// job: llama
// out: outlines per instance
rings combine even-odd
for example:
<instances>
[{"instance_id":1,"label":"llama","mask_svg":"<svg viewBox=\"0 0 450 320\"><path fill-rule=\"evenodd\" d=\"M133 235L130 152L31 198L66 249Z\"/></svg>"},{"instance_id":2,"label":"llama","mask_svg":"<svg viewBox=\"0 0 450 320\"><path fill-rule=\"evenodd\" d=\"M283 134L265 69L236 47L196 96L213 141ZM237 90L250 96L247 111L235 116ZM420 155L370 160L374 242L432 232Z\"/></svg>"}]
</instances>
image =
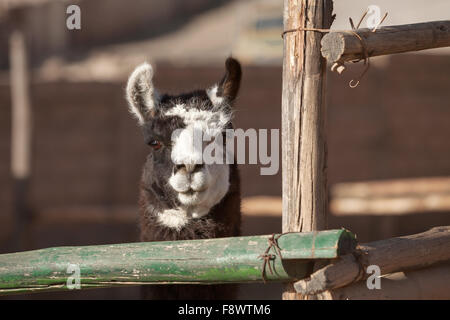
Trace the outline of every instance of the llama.
<instances>
[{"instance_id":1,"label":"llama","mask_svg":"<svg viewBox=\"0 0 450 320\"><path fill-rule=\"evenodd\" d=\"M137 67L128 79L126 93L130 112L137 120L142 130L145 142L150 148L143 170L140 185L139 209L140 217L140 241L159 241L200 239L239 236L241 216L240 209L240 182L237 164L204 164L200 153L192 147L193 133L197 127L204 131L211 130L224 134L226 129L232 129L231 116L232 112L231 108L239 89L241 77L241 67L238 61L230 57L225 61L226 73L220 82L205 90L198 90L183 94L175 95L159 94L152 84L153 70L149 64L145 63ZM217 299L234 298L237 289L235 285L154 285L142 287L144 298L167 299ZM176 129L179 134L173 136Z\"/></svg>"}]
</instances>

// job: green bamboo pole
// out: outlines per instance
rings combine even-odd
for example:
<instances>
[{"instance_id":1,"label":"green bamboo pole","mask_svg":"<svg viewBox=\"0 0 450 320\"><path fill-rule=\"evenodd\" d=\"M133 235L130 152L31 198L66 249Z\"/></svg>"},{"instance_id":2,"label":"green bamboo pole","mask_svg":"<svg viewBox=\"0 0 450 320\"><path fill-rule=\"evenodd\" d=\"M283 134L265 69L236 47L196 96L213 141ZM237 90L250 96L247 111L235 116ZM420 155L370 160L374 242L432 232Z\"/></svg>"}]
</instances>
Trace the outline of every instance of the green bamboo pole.
<instances>
[{"instance_id":1,"label":"green bamboo pole","mask_svg":"<svg viewBox=\"0 0 450 320\"><path fill-rule=\"evenodd\" d=\"M122 285L158 284L193 283L211 284L216 283L261 282L263 278L264 261L261 257L269 246L270 235L258 236L182 241L152 242L78 247L60 247L0 255L0 294L26 293L56 290L68 290L73 281L67 283L73 271L68 272L68 265L74 265L80 268L80 288L107 287ZM274 246L267 252L274 257L266 263L264 275L267 281L281 281L301 279L307 275L308 263L311 259L332 259L353 250L356 244L355 238L349 231L342 229L308 233L289 233L279 236L277 241L282 258Z\"/></svg>"}]
</instances>

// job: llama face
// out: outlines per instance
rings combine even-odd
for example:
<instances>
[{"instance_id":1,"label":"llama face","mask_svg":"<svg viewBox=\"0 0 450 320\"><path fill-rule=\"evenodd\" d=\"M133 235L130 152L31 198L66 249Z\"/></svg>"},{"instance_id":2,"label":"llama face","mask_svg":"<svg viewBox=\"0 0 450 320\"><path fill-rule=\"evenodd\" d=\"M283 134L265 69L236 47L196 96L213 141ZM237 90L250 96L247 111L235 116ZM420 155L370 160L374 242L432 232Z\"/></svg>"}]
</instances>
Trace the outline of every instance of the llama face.
<instances>
[{"instance_id":1,"label":"llama face","mask_svg":"<svg viewBox=\"0 0 450 320\"><path fill-rule=\"evenodd\" d=\"M225 130L231 128L231 105L237 94L240 82L241 73L240 64L230 57L226 63L227 71L221 82L208 89L175 96L159 95L154 88L152 82L153 71L149 64L140 65L129 78L127 88L127 97L130 107L130 111L137 119L143 131L145 141L151 148L145 164L142 183L158 204L157 214L159 222L171 228L180 229L191 219L199 218L208 214L211 208L225 196L229 187L229 166L224 164L204 162L203 151L209 142L201 140L203 136L213 137L224 134Z\"/></svg>"}]
</instances>

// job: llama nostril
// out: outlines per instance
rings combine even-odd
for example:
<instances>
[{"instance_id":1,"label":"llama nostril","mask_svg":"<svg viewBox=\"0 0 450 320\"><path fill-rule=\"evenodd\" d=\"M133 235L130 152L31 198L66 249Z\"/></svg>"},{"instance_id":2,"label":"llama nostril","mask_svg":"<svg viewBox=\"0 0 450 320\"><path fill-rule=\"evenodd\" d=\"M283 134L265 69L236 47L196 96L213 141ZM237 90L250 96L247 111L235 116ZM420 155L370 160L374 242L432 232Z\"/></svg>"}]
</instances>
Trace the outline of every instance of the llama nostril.
<instances>
[{"instance_id":1,"label":"llama nostril","mask_svg":"<svg viewBox=\"0 0 450 320\"><path fill-rule=\"evenodd\" d=\"M204 164L196 164L193 171L197 171L201 170L204 166Z\"/></svg>"},{"instance_id":2,"label":"llama nostril","mask_svg":"<svg viewBox=\"0 0 450 320\"><path fill-rule=\"evenodd\" d=\"M203 164L184 164L182 165L175 165L174 170L175 172L180 170L183 169L184 169L186 173L190 174L191 173L201 170L204 166Z\"/></svg>"},{"instance_id":3,"label":"llama nostril","mask_svg":"<svg viewBox=\"0 0 450 320\"><path fill-rule=\"evenodd\" d=\"M202 164L178 164L180 165L175 165L173 170L175 174L177 171L184 169L186 173L190 174L191 173L198 171L199 171L205 166Z\"/></svg>"}]
</instances>

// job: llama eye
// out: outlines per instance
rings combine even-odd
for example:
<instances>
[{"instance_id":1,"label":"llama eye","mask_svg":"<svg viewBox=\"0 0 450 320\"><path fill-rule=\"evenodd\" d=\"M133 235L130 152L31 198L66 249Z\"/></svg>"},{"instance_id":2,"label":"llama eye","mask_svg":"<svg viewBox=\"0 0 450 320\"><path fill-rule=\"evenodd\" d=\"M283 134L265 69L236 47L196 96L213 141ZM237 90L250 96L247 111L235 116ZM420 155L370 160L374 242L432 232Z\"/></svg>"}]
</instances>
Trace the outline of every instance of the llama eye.
<instances>
[{"instance_id":1,"label":"llama eye","mask_svg":"<svg viewBox=\"0 0 450 320\"><path fill-rule=\"evenodd\" d=\"M150 146L154 149L157 150L161 148L162 144L161 145L160 141L156 140L152 140L147 144Z\"/></svg>"}]
</instances>

